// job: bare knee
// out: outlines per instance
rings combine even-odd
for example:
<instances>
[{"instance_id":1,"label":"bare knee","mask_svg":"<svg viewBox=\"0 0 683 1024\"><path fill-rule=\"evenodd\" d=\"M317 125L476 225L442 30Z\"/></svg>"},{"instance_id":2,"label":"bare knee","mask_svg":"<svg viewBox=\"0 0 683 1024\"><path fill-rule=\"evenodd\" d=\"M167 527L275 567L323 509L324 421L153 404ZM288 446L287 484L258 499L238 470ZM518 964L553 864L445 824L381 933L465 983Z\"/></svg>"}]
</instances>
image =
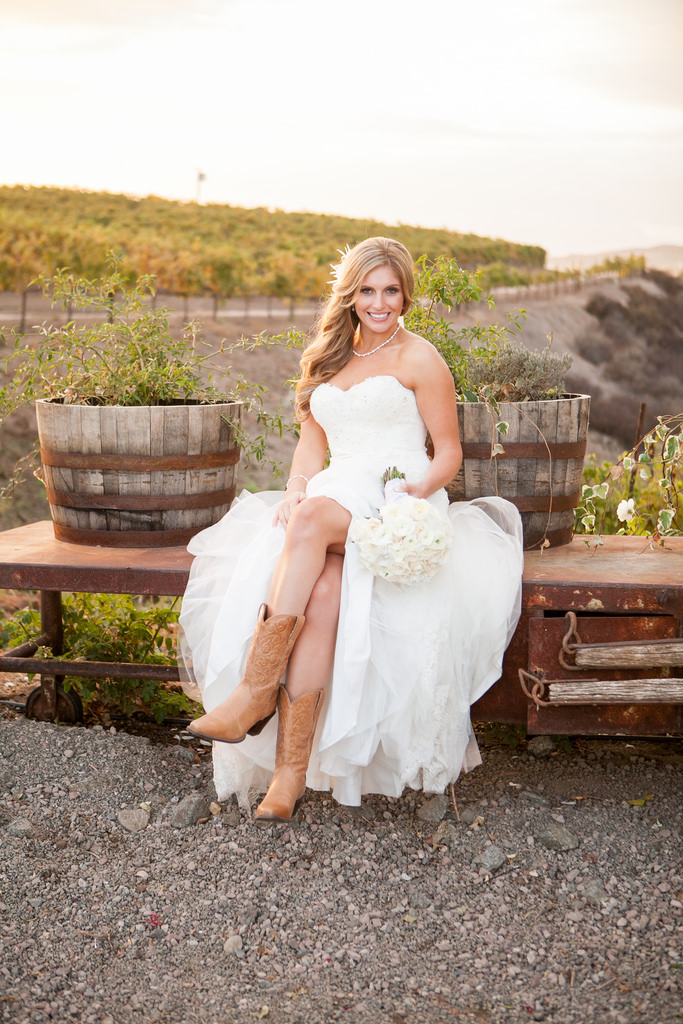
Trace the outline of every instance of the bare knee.
<instances>
[{"instance_id":1,"label":"bare knee","mask_svg":"<svg viewBox=\"0 0 683 1024\"><path fill-rule=\"evenodd\" d=\"M301 544L324 543L326 547L332 543L343 542L348 526L346 519L351 517L337 503L325 497L313 497L302 502L293 510L291 518L287 527L286 542L289 546L296 546Z\"/></svg>"}]
</instances>

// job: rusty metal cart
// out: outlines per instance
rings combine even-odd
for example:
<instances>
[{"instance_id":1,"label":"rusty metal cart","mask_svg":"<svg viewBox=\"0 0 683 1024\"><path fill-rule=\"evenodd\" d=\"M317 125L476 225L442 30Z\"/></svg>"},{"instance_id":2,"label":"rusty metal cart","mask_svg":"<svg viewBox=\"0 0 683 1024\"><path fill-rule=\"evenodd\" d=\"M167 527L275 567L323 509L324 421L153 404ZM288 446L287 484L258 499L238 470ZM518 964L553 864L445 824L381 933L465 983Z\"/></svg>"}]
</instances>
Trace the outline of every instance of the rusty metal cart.
<instances>
[{"instance_id":1,"label":"rusty metal cart","mask_svg":"<svg viewBox=\"0 0 683 1024\"><path fill-rule=\"evenodd\" d=\"M598 549L589 548L582 537L565 546L525 553L522 618L506 654L502 678L472 707L474 720L524 725L531 734L625 735L683 735L683 538L670 539L664 548L651 548L645 538L609 536ZM178 681L177 669L158 666L96 662L62 660L61 592L125 593L151 595L183 595L192 558L184 547L114 548L79 545L55 540L50 521L29 524L0 534L0 588L40 591L42 635L37 641L0 655L0 672L38 673L41 685L27 699L27 715L46 720L79 721L81 712L73 690L66 693L59 684L64 676L147 678ZM34 658L38 646L48 646L55 657L48 661Z\"/></svg>"}]
</instances>

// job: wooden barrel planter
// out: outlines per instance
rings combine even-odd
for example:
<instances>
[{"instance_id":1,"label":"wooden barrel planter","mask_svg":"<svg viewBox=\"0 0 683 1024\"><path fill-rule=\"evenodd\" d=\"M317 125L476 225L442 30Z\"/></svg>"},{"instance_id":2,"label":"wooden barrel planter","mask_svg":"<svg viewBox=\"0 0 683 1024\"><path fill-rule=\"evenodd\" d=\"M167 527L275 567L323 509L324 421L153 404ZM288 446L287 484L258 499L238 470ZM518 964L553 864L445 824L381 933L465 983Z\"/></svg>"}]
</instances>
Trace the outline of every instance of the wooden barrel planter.
<instances>
[{"instance_id":1,"label":"wooden barrel planter","mask_svg":"<svg viewBox=\"0 0 683 1024\"><path fill-rule=\"evenodd\" d=\"M572 537L575 508L580 504L584 458L586 449L590 399L589 395L569 395L556 400L516 403L501 403L499 416L485 403L458 403L458 416L463 452L463 466L448 489L450 501L465 500L487 495L498 495L512 501L521 513L524 530L524 547L528 549L540 547L547 540L552 547L569 543ZM501 420L509 424L508 434L500 437L495 430L495 423ZM502 444L504 451L492 458L492 449L495 442Z\"/></svg>"},{"instance_id":2,"label":"wooden barrel planter","mask_svg":"<svg viewBox=\"0 0 683 1024\"><path fill-rule=\"evenodd\" d=\"M236 473L241 451L234 432L241 419L241 402L210 405L196 403L137 407L71 405L41 400L36 405L43 474L57 539L88 545L139 547L185 545L196 532L220 520L235 497Z\"/></svg>"}]
</instances>

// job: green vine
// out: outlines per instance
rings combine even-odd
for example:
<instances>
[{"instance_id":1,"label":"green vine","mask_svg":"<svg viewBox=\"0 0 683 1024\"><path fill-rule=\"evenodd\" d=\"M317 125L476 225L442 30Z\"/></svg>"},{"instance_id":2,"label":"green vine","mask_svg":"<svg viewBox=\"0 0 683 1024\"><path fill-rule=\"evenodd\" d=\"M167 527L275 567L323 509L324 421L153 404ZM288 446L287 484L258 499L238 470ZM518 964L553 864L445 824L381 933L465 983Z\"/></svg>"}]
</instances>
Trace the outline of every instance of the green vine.
<instances>
[{"instance_id":1,"label":"green vine","mask_svg":"<svg viewBox=\"0 0 683 1024\"><path fill-rule=\"evenodd\" d=\"M177 599L141 599L126 595L75 593L63 596L64 650L62 656L65 660L96 661L174 666L176 662L175 637L178 616ZM113 676L104 678L65 677L65 689L73 688L80 695L89 716L98 719L115 712L130 716L141 713L159 722L169 717L191 716L195 705L183 692L180 686L147 679L123 679ZM36 607L28 606L0 623L0 649L7 649L38 638L42 632L39 612ZM50 649L40 648L36 656L50 658Z\"/></svg>"},{"instance_id":2,"label":"green vine","mask_svg":"<svg viewBox=\"0 0 683 1024\"><path fill-rule=\"evenodd\" d=\"M584 535L588 546L602 545L601 533L649 537L652 543L663 545L667 537L683 535L683 413L671 416L659 416L656 427L614 465L606 463L601 467L589 462L584 472L581 503L575 514L575 533Z\"/></svg>"}]
</instances>

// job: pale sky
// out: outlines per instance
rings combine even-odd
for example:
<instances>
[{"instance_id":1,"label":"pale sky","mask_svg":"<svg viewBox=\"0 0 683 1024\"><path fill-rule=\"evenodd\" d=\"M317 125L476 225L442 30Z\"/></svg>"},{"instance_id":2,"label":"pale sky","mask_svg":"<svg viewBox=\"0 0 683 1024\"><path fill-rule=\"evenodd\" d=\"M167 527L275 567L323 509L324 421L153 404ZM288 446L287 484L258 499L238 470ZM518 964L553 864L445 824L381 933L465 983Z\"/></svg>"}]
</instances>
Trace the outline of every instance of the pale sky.
<instances>
[{"instance_id":1,"label":"pale sky","mask_svg":"<svg viewBox=\"0 0 683 1024\"><path fill-rule=\"evenodd\" d=\"M683 242L683 0L336 0L0 0L0 184L52 185L190 200L197 198L197 171L205 173L200 201L339 214L457 230L541 245L553 256Z\"/></svg>"}]
</instances>

